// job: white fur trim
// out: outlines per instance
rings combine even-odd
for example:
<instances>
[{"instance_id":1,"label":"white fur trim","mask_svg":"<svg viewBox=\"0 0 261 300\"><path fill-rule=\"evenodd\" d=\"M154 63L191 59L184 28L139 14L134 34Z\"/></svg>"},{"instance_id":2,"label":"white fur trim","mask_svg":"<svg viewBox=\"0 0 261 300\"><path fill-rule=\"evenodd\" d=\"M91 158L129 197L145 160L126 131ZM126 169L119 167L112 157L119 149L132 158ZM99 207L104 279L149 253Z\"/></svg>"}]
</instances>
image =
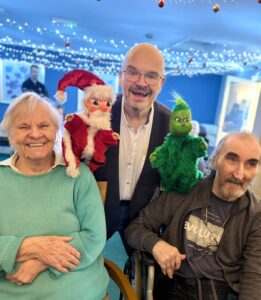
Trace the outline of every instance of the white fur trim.
<instances>
[{"instance_id":1,"label":"white fur trim","mask_svg":"<svg viewBox=\"0 0 261 300\"><path fill-rule=\"evenodd\" d=\"M97 132L97 129L90 127L88 130L87 146L85 148L83 152L83 156L89 161L92 159L94 151L94 137Z\"/></svg>"},{"instance_id":2,"label":"white fur trim","mask_svg":"<svg viewBox=\"0 0 261 300\"><path fill-rule=\"evenodd\" d=\"M59 91L59 89L54 96L56 100L57 100L62 103L65 103L67 100L67 93L63 91Z\"/></svg>"},{"instance_id":3,"label":"white fur trim","mask_svg":"<svg viewBox=\"0 0 261 300\"><path fill-rule=\"evenodd\" d=\"M94 84L84 89L85 94L84 99L88 99L95 98L99 99L100 98L105 98L109 100L110 99L113 104L115 101L115 99L113 91L111 87L106 85L96 85Z\"/></svg>"},{"instance_id":4,"label":"white fur trim","mask_svg":"<svg viewBox=\"0 0 261 300\"><path fill-rule=\"evenodd\" d=\"M63 140L65 148L64 154L65 158L65 159L68 163L67 169L66 171L67 175L71 176L72 177L76 177L79 175L79 171L77 167L76 166L76 159L72 149L71 137L69 132L65 127L64 129L64 133Z\"/></svg>"},{"instance_id":5,"label":"white fur trim","mask_svg":"<svg viewBox=\"0 0 261 300\"><path fill-rule=\"evenodd\" d=\"M105 130L111 130L110 115L111 117L110 112L106 112L98 111L90 113L89 114L89 116L85 115L88 114L88 113L87 109L85 113L80 113L78 114L80 118L84 121L84 123L92 127L96 128L96 130L100 130L104 129Z\"/></svg>"},{"instance_id":6,"label":"white fur trim","mask_svg":"<svg viewBox=\"0 0 261 300\"><path fill-rule=\"evenodd\" d=\"M79 173L79 168L75 168L77 167L70 165L68 166L67 166L66 170L66 174L71 177L75 178L75 177L79 176L80 172Z\"/></svg>"}]
</instances>

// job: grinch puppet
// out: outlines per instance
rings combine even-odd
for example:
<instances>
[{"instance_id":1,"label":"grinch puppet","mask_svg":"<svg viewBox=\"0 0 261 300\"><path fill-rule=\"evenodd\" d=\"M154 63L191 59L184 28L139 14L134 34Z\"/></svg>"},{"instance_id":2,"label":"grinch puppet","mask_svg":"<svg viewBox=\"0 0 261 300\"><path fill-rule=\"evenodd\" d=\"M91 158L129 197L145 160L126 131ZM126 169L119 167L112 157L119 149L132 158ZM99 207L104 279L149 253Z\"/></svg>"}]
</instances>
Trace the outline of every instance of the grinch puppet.
<instances>
[{"instance_id":1,"label":"grinch puppet","mask_svg":"<svg viewBox=\"0 0 261 300\"><path fill-rule=\"evenodd\" d=\"M114 101L114 95L111 87L107 86L99 77L90 72L83 70L73 70L63 76L58 85L58 91L56 94L56 99L65 100L65 89L69 86L75 86L84 91L83 105L83 111L79 113L67 115L64 127L64 134L62 143L64 159L67 167L67 176L76 177L79 175L79 168L80 160L85 160L93 172L105 164L105 152L109 146L114 146L118 144L119 135L111 130L110 117L111 107Z\"/></svg>"},{"instance_id":2,"label":"grinch puppet","mask_svg":"<svg viewBox=\"0 0 261 300\"><path fill-rule=\"evenodd\" d=\"M163 144L155 149L155 150L150 156L150 160L152 167L158 169L161 177L161 186L164 191L176 191L182 194L185 194L189 192L203 176L202 172L198 170L198 159L207 155L206 149L208 148L202 137L196 137L189 134L192 128L192 119L190 107L187 104L181 97L176 95L176 105L172 112L170 120L170 133L166 136Z\"/></svg>"}]
</instances>

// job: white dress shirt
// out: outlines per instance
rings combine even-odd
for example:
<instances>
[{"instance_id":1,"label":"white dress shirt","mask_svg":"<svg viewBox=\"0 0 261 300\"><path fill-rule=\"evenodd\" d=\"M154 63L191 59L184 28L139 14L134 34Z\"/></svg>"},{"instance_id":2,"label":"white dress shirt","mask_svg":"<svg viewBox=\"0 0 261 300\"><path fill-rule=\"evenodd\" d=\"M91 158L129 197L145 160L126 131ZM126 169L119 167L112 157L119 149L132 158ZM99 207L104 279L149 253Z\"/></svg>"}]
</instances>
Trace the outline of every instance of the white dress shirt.
<instances>
[{"instance_id":1,"label":"white dress shirt","mask_svg":"<svg viewBox=\"0 0 261 300\"><path fill-rule=\"evenodd\" d=\"M128 123L124 111L124 98L122 104L122 110L120 126L119 168L119 178L120 200L130 200L134 191L136 185L142 170L144 164L148 149L150 138L154 113L154 106L152 105L149 117L148 123L138 128L137 133Z\"/></svg>"}]
</instances>

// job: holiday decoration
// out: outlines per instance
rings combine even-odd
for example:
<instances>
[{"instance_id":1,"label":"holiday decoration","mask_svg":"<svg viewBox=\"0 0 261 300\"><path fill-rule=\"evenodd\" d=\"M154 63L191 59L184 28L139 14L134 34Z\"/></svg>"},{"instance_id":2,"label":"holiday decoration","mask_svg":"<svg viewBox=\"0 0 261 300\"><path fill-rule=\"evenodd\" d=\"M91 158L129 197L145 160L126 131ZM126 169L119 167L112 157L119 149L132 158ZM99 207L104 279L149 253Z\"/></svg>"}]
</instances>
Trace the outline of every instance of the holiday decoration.
<instances>
[{"instance_id":1,"label":"holiday decoration","mask_svg":"<svg viewBox=\"0 0 261 300\"><path fill-rule=\"evenodd\" d=\"M220 10L220 6L217 4L215 4L212 9L214 9L212 10L216 13Z\"/></svg>"},{"instance_id":2,"label":"holiday decoration","mask_svg":"<svg viewBox=\"0 0 261 300\"><path fill-rule=\"evenodd\" d=\"M191 111L188 105L180 96L176 95L176 105L172 112L170 120L170 133L166 136L163 144L155 149L155 150L150 156L150 160L152 167L157 169L159 171L161 178L161 186L164 191L176 191L183 194L187 193L201 180L203 176L202 172L198 168L198 158L207 156L207 146L203 138L194 136L189 134L192 128Z\"/></svg>"},{"instance_id":3,"label":"holiday decoration","mask_svg":"<svg viewBox=\"0 0 261 300\"><path fill-rule=\"evenodd\" d=\"M122 65L123 54L133 45L122 39L118 40L109 38L102 40L96 40L94 36L83 34L78 27L72 29L67 27L65 35L60 26L56 25L47 28L39 25L37 27L29 22L6 18L2 17L0 24L2 35L0 38L0 58L4 61L6 60L15 62L21 61L31 64L39 64L48 65L48 69L58 71L67 72L74 69L87 69L92 72L99 74L117 75ZM211 52L205 47L197 47L187 48L182 50L182 47L168 47L159 49L163 54L167 73L176 76L188 76L212 74L223 75L225 74L253 70L252 65L259 65L261 61L260 49L253 50L251 47L245 47L235 48L227 43L222 45L214 43ZM192 0L182 2L179 0L169 0L164 3L182 5L190 5ZM24 33L20 39L15 36L3 34L11 29ZM36 41L30 39L31 34L36 35L40 34L43 38ZM112 53L108 50L100 50L100 46L104 49L108 49L112 46L116 51ZM193 57L193 63L189 64L187 60L189 56ZM200 2L204 1L209 3L209 0L193 0L193 2ZM70 43L70 47L66 47L65 44L67 38ZM238 0L225 0L224 2L235 2ZM100 56L100 62L93 58ZM50 36L50 40L45 38Z\"/></svg>"},{"instance_id":4,"label":"holiday decoration","mask_svg":"<svg viewBox=\"0 0 261 300\"><path fill-rule=\"evenodd\" d=\"M56 98L63 101L65 98L65 89L69 86L75 86L84 91L83 106L83 111L80 113L67 115L66 120L62 145L64 159L67 167L66 174L72 177L77 177L79 174L79 168L80 160L84 160L89 166L92 172L105 164L105 152L109 146L114 146L118 144L119 135L111 130L110 117L111 106L114 100L113 90L102 81L99 77L92 73L84 70L73 70L64 75L58 84L58 91L56 94Z\"/></svg>"},{"instance_id":5,"label":"holiday decoration","mask_svg":"<svg viewBox=\"0 0 261 300\"><path fill-rule=\"evenodd\" d=\"M159 0L158 2L158 6L161 8L165 6L165 4L164 0Z\"/></svg>"}]
</instances>

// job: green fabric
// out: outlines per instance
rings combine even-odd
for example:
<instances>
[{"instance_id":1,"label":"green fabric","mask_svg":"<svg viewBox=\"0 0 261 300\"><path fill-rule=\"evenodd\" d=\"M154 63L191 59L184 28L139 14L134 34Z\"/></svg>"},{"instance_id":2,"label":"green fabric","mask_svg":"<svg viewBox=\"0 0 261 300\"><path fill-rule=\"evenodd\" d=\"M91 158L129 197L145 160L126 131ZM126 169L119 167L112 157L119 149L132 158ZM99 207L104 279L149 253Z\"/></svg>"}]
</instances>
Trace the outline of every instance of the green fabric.
<instances>
[{"instance_id":1,"label":"green fabric","mask_svg":"<svg viewBox=\"0 0 261 300\"><path fill-rule=\"evenodd\" d=\"M103 264L102 252L106 239L106 235L104 211L100 194L92 174L85 165L80 165L80 176L75 179L65 175L65 166L58 166L47 174L32 176L26 176L15 172L10 167L0 166L0 299L9 300L42 300L70 300L74 299L85 300L100 300L105 296L109 278ZM81 262L77 269L64 274L52 268L41 273L32 284L19 286L8 281L5 277L6 272L14 271L17 267L14 259L24 237L38 235L66 235L73 236L73 240L69 243L81 251Z\"/></svg>"},{"instance_id":2,"label":"green fabric","mask_svg":"<svg viewBox=\"0 0 261 300\"><path fill-rule=\"evenodd\" d=\"M203 176L202 172L198 168L198 158L206 156L206 145L203 138L190 135L183 136L177 135L173 133L169 133L166 137L164 142L161 146L157 147L150 157L150 161L153 168L157 168L161 177L161 186L164 191L176 191L182 194L186 194L201 180Z\"/></svg>"}]
</instances>

